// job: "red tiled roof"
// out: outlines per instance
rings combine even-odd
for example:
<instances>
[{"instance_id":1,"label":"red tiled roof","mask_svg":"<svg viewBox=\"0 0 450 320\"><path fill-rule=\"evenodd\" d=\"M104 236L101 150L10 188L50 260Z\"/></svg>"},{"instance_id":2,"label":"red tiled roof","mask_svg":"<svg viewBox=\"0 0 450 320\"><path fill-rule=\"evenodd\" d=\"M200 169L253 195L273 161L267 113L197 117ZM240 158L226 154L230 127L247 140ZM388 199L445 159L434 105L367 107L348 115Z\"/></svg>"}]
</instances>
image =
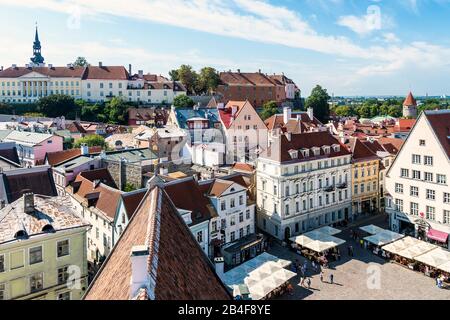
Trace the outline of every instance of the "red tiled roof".
<instances>
[{"instance_id":1,"label":"red tiled roof","mask_svg":"<svg viewBox=\"0 0 450 320\"><path fill-rule=\"evenodd\" d=\"M79 175L80 175L91 182L99 180L100 181L106 185L111 187L113 188L117 188L116 184L110 173L107 168L100 168L98 169L91 170L80 172Z\"/></svg>"},{"instance_id":2,"label":"red tiled roof","mask_svg":"<svg viewBox=\"0 0 450 320\"><path fill-rule=\"evenodd\" d=\"M232 167L233 170L249 172L250 173L252 173L255 169L252 165L245 163L234 163Z\"/></svg>"},{"instance_id":3,"label":"red tiled roof","mask_svg":"<svg viewBox=\"0 0 450 320\"><path fill-rule=\"evenodd\" d=\"M123 194L122 195L122 199L128 218L130 219L134 213L147 192L147 189L143 189L139 190Z\"/></svg>"},{"instance_id":4,"label":"red tiled roof","mask_svg":"<svg viewBox=\"0 0 450 320\"><path fill-rule=\"evenodd\" d=\"M448 157L450 158L450 110L443 110L439 111L425 111L424 114L429 122L439 141L442 147L445 151Z\"/></svg>"},{"instance_id":5,"label":"red tiled roof","mask_svg":"<svg viewBox=\"0 0 450 320\"><path fill-rule=\"evenodd\" d=\"M65 67L51 67L53 68L45 67L35 67L29 68L23 67L19 67L13 68L11 67L0 71L0 78L15 78L23 76L32 72L36 72L43 75L55 78L59 77L72 78L79 78L81 79L85 71L85 67L75 67L71 68Z\"/></svg>"},{"instance_id":6,"label":"red tiled roof","mask_svg":"<svg viewBox=\"0 0 450 320\"><path fill-rule=\"evenodd\" d=\"M122 192L107 185L101 182L97 183L94 182L95 180L90 180L82 175L87 172L83 172L78 174L76 178L74 183L73 192L80 197L85 199L89 199L93 195L95 195L96 200L93 206L103 213L112 220L115 218L117 208ZM95 174L89 177L95 176Z\"/></svg>"},{"instance_id":7,"label":"red tiled roof","mask_svg":"<svg viewBox=\"0 0 450 320\"><path fill-rule=\"evenodd\" d=\"M378 139L378 141L385 149L387 151L392 154L397 154L404 142L404 140L396 138L394 138L382 137Z\"/></svg>"},{"instance_id":8,"label":"red tiled roof","mask_svg":"<svg viewBox=\"0 0 450 320\"><path fill-rule=\"evenodd\" d=\"M283 114L276 114L268 118L264 122L269 130L272 130L278 128L285 128L287 132L295 133L299 133L298 129L304 130L310 127L316 127L321 125L321 122L314 116L312 121L308 114L304 112L295 112L291 113L291 117L286 125L284 122L284 118Z\"/></svg>"},{"instance_id":9,"label":"red tiled roof","mask_svg":"<svg viewBox=\"0 0 450 320\"><path fill-rule=\"evenodd\" d=\"M46 159L49 165L54 166L55 166L61 163L75 158L81 155L81 148L76 148L74 149L70 149L61 151L51 152L46 154ZM102 151L102 147L98 146L88 147L88 153L90 154L94 154L99 153Z\"/></svg>"},{"instance_id":10,"label":"red tiled roof","mask_svg":"<svg viewBox=\"0 0 450 320\"><path fill-rule=\"evenodd\" d=\"M231 296L216 274L212 265L193 236L165 191L158 187L156 187L146 193L145 197L109 256L103 265L84 296L85 300L126 300L144 296L157 300L230 300ZM150 284L142 284L147 286L147 294L141 294L141 288L136 292L132 292L130 287L132 272L130 254L133 247L140 245L148 245L149 251L147 270L150 279L155 282L154 290Z\"/></svg>"},{"instance_id":11,"label":"red tiled roof","mask_svg":"<svg viewBox=\"0 0 450 320\"><path fill-rule=\"evenodd\" d=\"M227 129L230 127L233 120L232 111L232 107L236 108L236 112L234 116L234 119L236 119L239 113L243 110L246 105L251 105L249 106L253 108L253 106L247 101L229 101L223 109L218 109L220 118Z\"/></svg>"},{"instance_id":12,"label":"red tiled roof","mask_svg":"<svg viewBox=\"0 0 450 320\"><path fill-rule=\"evenodd\" d=\"M310 132L298 134L291 134L291 138L289 141L285 134L280 137L275 139L270 148L269 148L262 153L261 157L270 159L275 161L282 162L310 160L320 158L328 158L347 155L351 154L348 150L346 146L341 143L327 131L320 131L318 132ZM304 157L300 151L300 149L309 149L309 157ZM299 151L297 158L292 158L290 153L293 149ZM315 157L312 151L313 147L319 147L319 155ZM330 146L330 154L325 154L322 146ZM335 144L340 146L339 151L335 151L331 146Z\"/></svg>"},{"instance_id":13,"label":"red tiled roof","mask_svg":"<svg viewBox=\"0 0 450 320\"><path fill-rule=\"evenodd\" d=\"M192 211L192 225L195 225L204 221L208 220L217 215L214 208L210 203L208 198L204 194L193 177L189 178L176 180L172 182L167 183L164 187L167 193L177 208Z\"/></svg>"},{"instance_id":14,"label":"red tiled roof","mask_svg":"<svg viewBox=\"0 0 450 320\"><path fill-rule=\"evenodd\" d=\"M398 119L398 124L396 124L395 129L396 132L409 132L412 128L414 125L416 121L416 119Z\"/></svg>"},{"instance_id":15,"label":"red tiled roof","mask_svg":"<svg viewBox=\"0 0 450 320\"><path fill-rule=\"evenodd\" d=\"M417 103L412 93L413 92L409 92L408 96L406 98L403 103L403 106L417 106Z\"/></svg>"},{"instance_id":16,"label":"red tiled roof","mask_svg":"<svg viewBox=\"0 0 450 320\"><path fill-rule=\"evenodd\" d=\"M220 72L219 76L222 83L228 85L246 85L269 86L274 86L277 84L265 75L261 73L249 73L227 72Z\"/></svg>"},{"instance_id":17,"label":"red tiled roof","mask_svg":"<svg viewBox=\"0 0 450 320\"><path fill-rule=\"evenodd\" d=\"M378 159L377 155L369 148L357 138L351 138L349 142L349 146L350 150L352 153L352 158L354 162L364 161Z\"/></svg>"},{"instance_id":18,"label":"red tiled roof","mask_svg":"<svg viewBox=\"0 0 450 320\"><path fill-rule=\"evenodd\" d=\"M103 67L95 66L90 66L85 68L86 69L83 75L83 80L88 79L111 80L128 80L129 76L128 71L122 66L101 66Z\"/></svg>"}]
</instances>

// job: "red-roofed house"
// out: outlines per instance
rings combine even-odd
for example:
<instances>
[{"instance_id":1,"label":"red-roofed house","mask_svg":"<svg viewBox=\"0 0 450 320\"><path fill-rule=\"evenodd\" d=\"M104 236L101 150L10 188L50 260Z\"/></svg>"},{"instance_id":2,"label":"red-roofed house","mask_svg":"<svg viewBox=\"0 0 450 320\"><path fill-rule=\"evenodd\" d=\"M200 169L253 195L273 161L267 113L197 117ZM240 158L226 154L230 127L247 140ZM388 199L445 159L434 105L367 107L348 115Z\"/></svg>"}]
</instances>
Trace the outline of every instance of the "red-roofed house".
<instances>
[{"instance_id":1,"label":"red-roofed house","mask_svg":"<svg viewBox=\"0 0 450 320\"><path fill-rule=\"evenodd\" d=\"M224 108L218 108L219 115L225 135L227 144L227 154L226 158L227 163L242 162L252 162L257 156L257 150L262 149L264 150L267 146L267 129L264 123L255 110L251 103L248 101L229 101Z\"/></svg>"}]
</instances>

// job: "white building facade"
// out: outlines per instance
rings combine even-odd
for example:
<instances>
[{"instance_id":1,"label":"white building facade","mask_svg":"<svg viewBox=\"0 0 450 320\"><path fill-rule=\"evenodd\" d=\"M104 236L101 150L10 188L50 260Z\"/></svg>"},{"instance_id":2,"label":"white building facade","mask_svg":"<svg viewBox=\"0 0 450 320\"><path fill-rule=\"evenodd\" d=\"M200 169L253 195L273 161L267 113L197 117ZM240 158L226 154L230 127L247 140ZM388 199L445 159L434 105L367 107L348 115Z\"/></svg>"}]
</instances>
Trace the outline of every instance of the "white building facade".
<instances>
[{"instance_id":1,"label":"white building facade","mask_svg":"<svg viewBox=\"0 0 450 320\"><path fill-rule=\"evenodd\" d=\"M351 153L328 132L312 132L297 134L286 134L274 138L271 147L259 157L257 164L257 224L260 229L280 240L286 240L291 237L325 225L331 225L344 220L348 220L351 214Z\"/></svg>"},{"instance_id":2,"label":"white building facade","mask_svg":"<svg viewBox=\"0 0 450 320\"><path fill-rule=\"evenodd\" d=\"M448 247L448 235L450 231L450 190L449 186L450 158L450 145L449 136L450 111L445 109L440 111L426 111L420 115L416 123L386 175L386 189L389 194L386 211L390 216L390 225L393 231L411 234L424 240L434 241L442 246Z\"/></svg>"}]
</instances>

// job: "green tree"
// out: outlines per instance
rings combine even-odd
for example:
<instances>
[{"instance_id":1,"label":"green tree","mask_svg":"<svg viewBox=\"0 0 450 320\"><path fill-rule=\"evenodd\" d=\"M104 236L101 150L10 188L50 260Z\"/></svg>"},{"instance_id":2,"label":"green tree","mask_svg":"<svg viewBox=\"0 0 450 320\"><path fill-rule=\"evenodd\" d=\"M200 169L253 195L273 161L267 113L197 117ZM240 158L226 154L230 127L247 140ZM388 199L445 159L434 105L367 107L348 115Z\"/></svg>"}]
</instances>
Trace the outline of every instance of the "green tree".
<instances>
[{"instance_id":1,"label":"green tree","mask_svg":"<svg viewBox=\"0 0 450 320\"><path fill-rule=\"evenodd\" d=\"M136 190L137 188L134 184L127 182L124 187L123 190L125 192L130 192Z\"/></svg>"},{"instance_id":2,"label":"green tree","mask_svg":"<svg viewBox=\"0 0 450 320\"><path fill-rule=\"evenodd\" d=\"M265 120L278 113L278 106L276 102L277 101L268 101L263 105L262 110L260 114L260 117L264 120Z\"/></svg>"},{"instance_id":3,"label":"green tree","mask_svg":"<svg viewBox=\"0 0 450 320\"><path fill-rule=\"evenodd\" d=\"M389 116L397 118L402 116L402 110L401 106L397 106L394 105L390 106L388 110L388 114Z\"/></svg>"},{"instance_id":4,"label":"green tree","mask_svg":"<svg viewBox=\"0 0 450 320\"><path fill-rule=\"evenodd\" d=\"M120 124L126 124L126 123L128 119L128 110L130 106L120 97L113 97L110 101L106 103L104 110L105 118L107 118L109 123Z\"/></svg>"},{"instance_id":5,"label":"green tree","mask_svg":"<svg viewBox=\"0 0 450 320\"><path fill-rule=\"evenodd\" d=\"M344 105L342 106L337 106L334 110L334 111L338 116L345 117L351 116L353 115L353 111L351 107Z\"/></svg>"},{"instance_id":6,"label":"green tree","mask_svg":"<svg viewBox=\"0 0 450 320\"><path fill-rule=\"evenodd\" d=\"M362 105L358 107L357 107L356 111L359 116L359 117L364 118L370 118L371 116L371 107L367 105Z\"/></svg>"},{"instance_id":7,"label":"green tree","mask_svg":"<svg viewBox=\"0 0 450 320\"><path fill-rule=\"evenodd\" d=\"M219 84L220 80L218 72L214 68L210 67L205 67L200 70L196 87L197 87L197 92L207 93L211 93L212 92L216 89Z\"/></svg>"},{"instance_id":8,"label":"green tree","mask_svg":"<svg viewBox=\"0 0 450 320\"><path fill-rule=\"evenodd\" d=\"M74 145L74 148L79 148L82 144L86 144L89 147L98 146L102 146L100 147L104 148L106 147L106 143L104 138L102 136L94 134L95 135L89 135L79 139L75 141Z\"/></svg>"},{"instance_id":9,"label":"green tree","mask_svg":"<svg viewBox=\"0 0 450 320\"><path fill-rule=\"evenodd\" d=\"M191 108L194 106L194 102L189 96L182 94L184 95L179 95L174 98L173 105L177 108Z\"/></svg>"},{"instance_id":10,"label":"green tree","mask_svg":"<svg viewBox=\"0 0 450 320\"><path fill-rule=\"evenodd\" d=\"M40 98L38 102L38 112L42 113L49 117L55 117L64 116L67 118L73 118L78 109L75 103L74 98L68 95L58 94L54 94L56 95L52 95Z\"/></svg>"},{"instance_id":11,"label":"green tree","mask_svg":"<svg viewBox=\"0 0 450 320\"><path fill-rule=\"evenodd\" d=\"M179 81L178 69L172 69L174 70L170 70L169 73L170 79L173 81Z\"/></svg>"},{"instance_id":12,"label":"green tree","mask_svg":"<svg viewBox=\"0 0 450 320\"><path fill-rule=\"evenodd\" d=\"M181 65L179 69L177 70L177 74L180 82L186 87L188 94L192 94L195 93L195 88L198 80L198 76L196 72L194 71L190 65Z\"/></svg>"},{"instance_id":13,"label":"green tree","mask_svg":"<svg viewBox=\"0 0 450 320\"><path fill-rule=\"evenodd\" d=\"M330 98L328 94L326 89L323 89L319 84L312 90L311 94L306 101L305 108L313 108L315 117L317 117L321 122L325 123L329 119L330 109L328 102Z\"/></svg>"},{"instance_id":14,"label":"green tree","mask_svg":"<svg viewBox=\"0 0 450 320\"><path fill-rule=\"evenodd\" d=\"M86 59L85 57L80 57L82 56L78 57L77 58L74 62L73 65L75 66L82 67L86 67L90 65Z\"/></svg>"}]
</instances>

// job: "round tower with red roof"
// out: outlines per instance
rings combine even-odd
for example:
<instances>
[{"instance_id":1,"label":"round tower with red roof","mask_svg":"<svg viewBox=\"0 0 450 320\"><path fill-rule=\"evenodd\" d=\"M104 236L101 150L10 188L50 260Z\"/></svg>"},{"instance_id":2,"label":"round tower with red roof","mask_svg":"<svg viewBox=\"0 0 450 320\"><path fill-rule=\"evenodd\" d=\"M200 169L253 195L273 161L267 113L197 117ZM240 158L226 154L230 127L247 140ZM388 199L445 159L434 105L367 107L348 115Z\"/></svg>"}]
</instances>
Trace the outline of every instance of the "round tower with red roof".
<instances>
[{"instance_id":1,"label":"round tower with red roof","mask_svg":"<svg viewBox=\"0 0 450 320\"><path fill-rule=\"evenodd\" d=\"M403 103L403 117L408 118L416 118L417 116L417 103L411 91L409 93L404 102Z\"/></svg>"}]
</instances>

